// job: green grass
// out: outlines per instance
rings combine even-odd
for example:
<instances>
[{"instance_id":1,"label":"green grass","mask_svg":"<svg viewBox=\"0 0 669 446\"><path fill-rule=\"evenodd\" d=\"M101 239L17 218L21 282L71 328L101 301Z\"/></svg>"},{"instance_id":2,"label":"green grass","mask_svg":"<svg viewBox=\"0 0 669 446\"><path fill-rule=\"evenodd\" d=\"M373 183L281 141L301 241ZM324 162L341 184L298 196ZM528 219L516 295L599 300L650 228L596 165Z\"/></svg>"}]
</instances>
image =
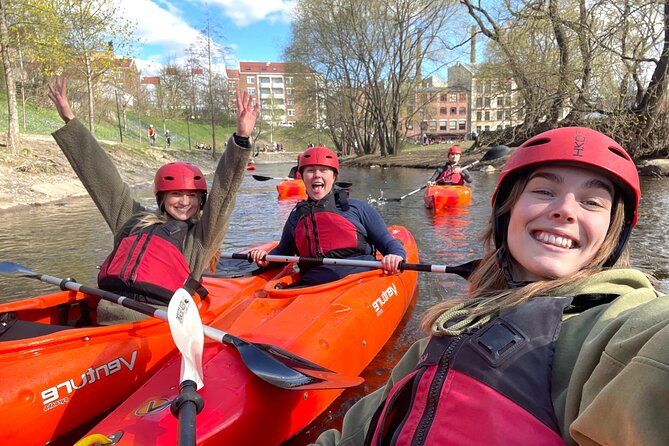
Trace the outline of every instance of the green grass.
<instances>
[{"instance_id":1,"label":"green grass","mask_svg":"<svg viewBox=\"0 0 669 446\"><path fill-rule=\"evenodd\" d=\"M140 120L135 113L127 112L127 129L123 129L123 142L129 149L147 147L149 144L146 132L148 125L152 124L156 127L158 136L156 144L158 148L164 146L164 128L170 131L172 138L171 149L182 150L188 149L190 132L190 149L196 144L201 143L211 146L212 142L210 125L202 119L188 122L184 119L166 119L163 126L163 119L143 116ZM332 142L327 133L306 127L287 128L275 126L272 132L268 123L261 124L262 132L254 143L260 146L271 143L272 139L283 144L286 151L301 152L311 143L316 144L320 143L332 147ZM31 103L26 104L24 127L23 110L19 102L18 112L20 133L25 134L49 135L64 124L53 107L38 107ZM101 140L120 142L119 130L116 121L97 120L95 124L96 137ZM216 135L217 149L219 153L223 150L226 141L235 130L234 122L216 126ZM0 132L6 132L7 120L6 92L0 92ZM86 124L87 116L78 116Z\"/></svg>"}]
</instances>

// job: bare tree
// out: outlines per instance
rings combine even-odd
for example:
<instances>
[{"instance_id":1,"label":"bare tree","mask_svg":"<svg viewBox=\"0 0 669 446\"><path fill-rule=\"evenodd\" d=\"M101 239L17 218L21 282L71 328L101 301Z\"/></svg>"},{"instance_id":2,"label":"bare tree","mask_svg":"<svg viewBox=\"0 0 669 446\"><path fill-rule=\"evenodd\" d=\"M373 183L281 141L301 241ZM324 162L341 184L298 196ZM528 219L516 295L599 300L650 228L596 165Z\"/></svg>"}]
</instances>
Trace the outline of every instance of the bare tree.
<instances>
[{"instance_id":1,"label":"bare tree","mask_svg":"<svg viewBox=\"0 0 669 446\"><path fill-rule=\"evenodd\" d=\"M288 60L300 63L319 73L321 77L313 94L322 99L327 112L328 130L338 149L347 152L352 145L358 153L372 153L378 150L384 156L400 153L405 127L404 113L408 104L415 102L416 90L421 84L427 61L434 71L444 66L448 60L448 51L462 42L457 33L446 27L455 13L452 2L445 0L370 0L363 2L352 0L301 0L297 2L291 43L285 52Z\"/></svg>"},{"instance_id":2,"label":"bare tree","mask_svg":"<svg viewBox=\"0 0 669 446\"><path fill-rule=\"evenodd\" d=\"M19 135L19 125L16 98L16 79L14 73L14 63L11 51L11 45L8 21L8 8L11 3L9 0L0 0L0 50L2 54L2 59L7 95L8 119L7 142L7 147L14 156L17 152Z\"/></svg>"},{"instance_id":3,"label":"bare tree","mask_svg":"<svg viewBox=\"0 0 669 446\"><path fill-rule=\"evenodd\" d=\"M223 76L218 73L225 61L226 49L217 42L224 40L223 35L218 31L221 27L217 25L209 13L204 16L204 22L198 39L189 49L189 58L193 66L202 67L206 78L206 94L205 96L211 129L212 145L212 157L216 158L216 135L215 128L218 117L220 116L221 104L227 104L227 97L223 100L217 102L216 97L227 96L227 93L217 94L217 85L222 88L227 88L227 84L219 80Z\"/></svg>"}]
</instances>

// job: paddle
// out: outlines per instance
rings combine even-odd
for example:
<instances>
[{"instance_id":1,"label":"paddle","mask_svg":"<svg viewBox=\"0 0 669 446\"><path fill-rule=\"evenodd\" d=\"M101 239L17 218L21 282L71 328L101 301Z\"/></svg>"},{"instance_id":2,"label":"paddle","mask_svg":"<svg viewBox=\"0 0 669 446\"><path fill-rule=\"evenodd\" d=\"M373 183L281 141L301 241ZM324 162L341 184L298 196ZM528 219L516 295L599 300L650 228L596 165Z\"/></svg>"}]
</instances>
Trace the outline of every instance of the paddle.
<instances>
[{"instance_id":1,"label":"paddle","mask_svg":"<svg viewBox=\"0 0 669 446\"><path fill-rule=\"evenodd\" d=\"M354 266L366 267L378 269L382 268L382 263L379 261L371 261L335 258L316 258L292 256L268 255L264 259L270 262L276 262L291 263L296 262L323 265ZM412 270L426 272L435 272L455 274L467 279L476 267L479 261L475 260L467 263L455 266L436 265L428 264L416 264L400 262L400 270ZM228 254L222 254L220 258L235 259L245 259L252 263L250 253L230 253Z\"/></svg>"},{"instance_id":2,"label":"paddle","mask_svg":"<svg viewBox=\"0 0 669 446\"><path fill-rule=\"evenodd\" d=\"M239 353L242 360L249 370L261 379L277 387L296 390L323 389L338 389L352 387L361 383L363 378L344 376L316 364L273 345L246 341L233 335L209 326L204 326L204 335L212 339L233 346ZM0 274L16 274L27 277L35 278L44 282L60 286L63 290L68 289L94 295L155 318L167 321L167 315L165 311L117 294L80 284L72 280L66 279L61 279L51 276L38 274L23 266L13 262L0 262Z\"/></svg>"},{"instance_id":3,"label":"paddle","mask_svg":"<svg viewBox=\"0 0 669 446\"><path fill-rule=\"evenodd\" d=\"M278 177L272 177L268 176L256 175L255 174L251 176L256 180L260 181L277 180L281 181L286 180L286 178ZM341 181L335 182L335 186L336 185L343 188L347 188L351 187L353 183L349 182Z\"/></svg>"},{"instance_id":4,"label":"paddle","mask_svg":"<svg viewBox=\"0 0 669 446\"><path fill-rule=\"evenodd\" d=\"M464 170L468 169L474 166L483 161L489 161L494 160L500 158L504 156L509 152L509 148L505 146L500 145L493 147L486 152L481 159L473 161L472 163L468 164L460 169ZM400 202L406 198L423 190L428 186L425 184L420 187L398 198L385 198L381 197L380 200L390 202Z\"/></svg>"},{"instance_id":5,"label":"paddle","mask_svg":"<svg viewBox=\"0 0 669 446\"><path fill-rule=\"evenodd\" d=\"M202 398L196 391L203 387L202 376L202 357L204 342L204 334L202 322L195 303L190 294L181 287L174 294L169 303L167 313L171 333L176 345L182 356L179 396L173 400L170 406L171 412L178 420L178 438L177 445L182 446L196 445L196 416L204 408L204 402Z\"/></svg>"}]
</instances>

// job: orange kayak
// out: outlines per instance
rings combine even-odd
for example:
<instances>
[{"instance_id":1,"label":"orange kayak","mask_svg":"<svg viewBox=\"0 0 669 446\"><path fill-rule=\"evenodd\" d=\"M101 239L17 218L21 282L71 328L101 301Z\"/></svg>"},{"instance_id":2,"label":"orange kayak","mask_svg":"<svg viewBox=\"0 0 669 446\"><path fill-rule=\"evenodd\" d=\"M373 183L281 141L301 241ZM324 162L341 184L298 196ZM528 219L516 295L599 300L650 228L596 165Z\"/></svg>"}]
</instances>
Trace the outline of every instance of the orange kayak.
<instances>
[{"instance_id":1,"label":"orange kayak","mask_svg":"<svg viewBox=\"0 0 669 446\"><path fill-rule=\"evenodd\" d=\"M435 185L426 187L424 194L424 200L425 206L429 209L440 210L451 207L466 206L471 203L471 190L469 187L461 185Z\"/></svg>"},{"instance_id":2,"label":"orange kayak","mask_svg":"<svg viewBox=\"0 0 669 446\"><path fill-rule=\"evenodd\" d=\"M285 198L306 198L306 191L304 182L300 179L291 179L287 180L284 180L277 184L277 189L280 199Z\"/></svg>"},{"instance_id":3,"label":"orange kayak","mask_svg":"<svg viewBox=\"0 0 669 446\"><path fill-rule=\"evenodd\" d=\"M96 326L96 309L100 297L73 291L64 291L0 305L0 313L16 312L18 321L0 340L0 373L3 384L0 388L0 417L3 427L0 431L0 444L29 445L42 445L63 435L120 404L149 377L163 366L176 350L168 325L159 319L151 318L136 322L105 326ZM256 290L276 274L276 269L254 277L227 279L205 279L205 285L211 294L201 302L200 311L203 323L209 323L229 309L250 290ZM10 335L16 328L20 326L21 336ZM85 321L85 327L75 328L77 321ZM43 335L27 337L39 332Z\"/></svg>"},{"instance_id":4,"label":"orange kayak","mask_svg":"<svg viewBox=\"0 0 669 446\"><path fill-rule=\"evenodd\" d=\"M380 269L351 275L337 281L312 287L285 288L298 279L294 273L264 283L232 305L210 325L252 342L271 344L337 372L350 376L358 376L383 347L407 312L417 294L417 272L407 270L397 275L385 275ZM287 390L272 386L251 373L241 360L237 351L229 346L207 339L203 353L204 387L198 391L204 401L204 408L196 419L197 445L279 445L307 426L339 396L343 390ZM169 404L178 394L181 358L176 354L136 392L86 435L114 435L114 445L174 445L177 439L178 423L169 410ZM404 227L390 227L391 234L403 242L409 263L418 261L417 246L412 236Z\"/></svg>"}]
</instances>

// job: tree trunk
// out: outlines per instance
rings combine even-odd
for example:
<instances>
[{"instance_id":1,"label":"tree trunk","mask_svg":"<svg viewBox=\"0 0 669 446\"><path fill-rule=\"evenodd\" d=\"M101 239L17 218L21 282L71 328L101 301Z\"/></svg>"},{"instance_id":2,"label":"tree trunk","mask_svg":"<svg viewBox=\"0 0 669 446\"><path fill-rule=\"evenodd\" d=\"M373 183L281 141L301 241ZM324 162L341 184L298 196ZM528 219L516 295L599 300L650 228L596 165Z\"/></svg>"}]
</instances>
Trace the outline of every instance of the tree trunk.
<instances>
[{"instance_id":1,"label":"tree trunk","mask_svg":"<svg viewBox=\"0 0 669 446\"><path fill-rule=\"evenodd\" d=\"M93 83L93 77L92 68L90 65L90 61L88 57L85 57L86 61L86 78L88 93L88 110L89 128L92 134L95 135L94 118L94 103L93 96L94 98Z\"/></svg>"},{"instance_id":2,"label":"tree trunk","mask_svg":"<svg viewBox=\"0 0 669 446\"><path fill-rule=\"evenodd\" d=\"M2 55L2 59L5 76L7 94L8 116L7 147L12 155L16 155L18 150L19 134L19 126L16 96L16 85L11 56L9 50L9 32L6 19L6 8L7 0L0 0L0 43Z\"/></svg>"}]
</instances>

